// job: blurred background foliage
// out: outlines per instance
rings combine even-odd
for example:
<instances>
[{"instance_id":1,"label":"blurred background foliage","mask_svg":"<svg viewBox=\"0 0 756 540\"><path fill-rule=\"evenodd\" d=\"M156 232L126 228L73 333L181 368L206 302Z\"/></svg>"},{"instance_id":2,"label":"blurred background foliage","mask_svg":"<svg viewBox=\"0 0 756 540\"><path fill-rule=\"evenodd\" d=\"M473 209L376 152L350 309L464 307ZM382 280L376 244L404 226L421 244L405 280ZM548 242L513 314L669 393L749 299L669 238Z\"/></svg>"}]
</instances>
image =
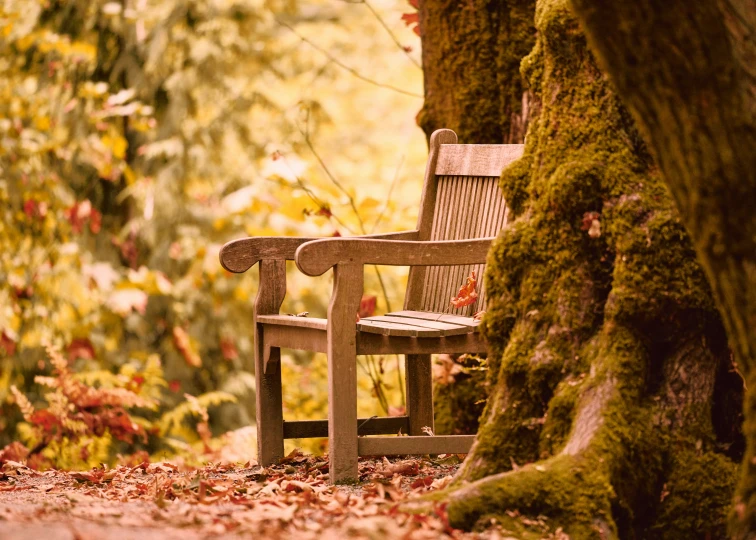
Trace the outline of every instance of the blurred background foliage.
<instances>
[{"instance_id":1,"label":"blurred background foliage","mask_svg":"<svg viewBox=\"0 0 756 540\"><path fill-rule=\"evenodd\" d=\"M257 274L231 275L220 267L217 254L223 242L248 235L345 235L411 229L416 219L426 153L425 137L414 121L423 100L418 38L401 20L412 8L403 0L0 0L0 391L0 440L8 457L34 457L37 466L82 467L110 461L199 455L242 460L254 457L254 380L250 326ZM283 358L285 418L326 417L326 370L323 356L298 354ZM401 375L395 358L361 359L360 415L382 414L402 406ZM317 280L299 275L291 265L283 312L324 316L330 292L330 276ZM366 295L377 297L377 311L401 307L407 269L366 270ZM322 450L321 441L312 441L308 450Z\"/></svg>"}]
</instances>

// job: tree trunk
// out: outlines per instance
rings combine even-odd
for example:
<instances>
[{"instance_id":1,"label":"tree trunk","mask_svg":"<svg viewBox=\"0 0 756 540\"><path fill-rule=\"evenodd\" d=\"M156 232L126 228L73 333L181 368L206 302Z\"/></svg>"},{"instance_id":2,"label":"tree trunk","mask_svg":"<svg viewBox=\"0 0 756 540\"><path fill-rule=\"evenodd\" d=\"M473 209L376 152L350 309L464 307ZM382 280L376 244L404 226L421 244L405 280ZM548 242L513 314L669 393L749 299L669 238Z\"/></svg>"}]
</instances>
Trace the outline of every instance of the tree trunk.
<instances>
[{"instance_id":1,"label":"tree trunk","mask_svg":"<svg viewBox=\"0 0 756 540\"><path fill-rule=\"evenodd\" d=\"M462 143L523 143L531 108L532 97L520 73L520 60L530 51L535 41L534 14L535 0L475 0L463 2L456 0L424 0L419 3L425 94L424 106L416 118L428 137L438 128L454 129ZM436 412L436 433L441 434L474 434L479 428L480 404L487 397L489 386L481 373L455 375L453 383L435 384L433 401ZM454 361L463 364L468 361L455 354Z\"/></svg>"},{"instance_id":2,"label":"tree trunk","mask_svg":"<svg viewBox=\"0 0 756 540\"><path fill-rule=\"evenodd\" d=\"M493 350L489 359L491 391L476 442L450 493L443 494L452 524L469 528L496 519L511 533L526 535L560 527L574 538L722 538L743 449L742 420L743 379L733 370L724 330L706 279L673 202L632 121L594 61L567 0L538 0L535 19L538 40L520 67L534 97L524 157L502 173L501 185L515 219L500 235L493 248L486 280L490 301L483 328ZM443 65L424 63L428 78L444 81ZM423 0L423 9L432 15L436 2L443 11L447 3ZM474 45L446 51L446 55L471 54ZM423 33L424 49L433 37L428 26ZM465 63L462 56L446 60L447 66ZM430 102L444 90L436 89L425 97Z\"/></svg>"},{"instance_id":3,"label":"tree trunk","mask_svg":"<svg viewBox=\"0 0 756 540\"><path fill-rule=\"evenodd\" d=\"M641 129L659 163L710 282L737 361L753 392L756 382L756 7L753 0L707 0L692 2L681 0L643 0L619 4L601 0L573 0L594 50ZM733 522L734 537L756 537L756 411L753 396L745 409L748 444Z\"/></svg>"},{"instance_id":4,"label":"tree trunk","mask_svg":"<svg viewBox=\"0 0 756 540\"><path fill-rule=\"evenodd\" d=\"M418 123L429 137L435 129L448 128L456 131L460 141L474 143L521 143L524 138L529 111L529 96L519 72L520 59L528 53L534 42L533 13L535 0L473 0L462 2L458 0L422 0L419 5L420 27L423 38L422 59L424 72L425 104L418 116Z\"/></svg>"}]
</instances>

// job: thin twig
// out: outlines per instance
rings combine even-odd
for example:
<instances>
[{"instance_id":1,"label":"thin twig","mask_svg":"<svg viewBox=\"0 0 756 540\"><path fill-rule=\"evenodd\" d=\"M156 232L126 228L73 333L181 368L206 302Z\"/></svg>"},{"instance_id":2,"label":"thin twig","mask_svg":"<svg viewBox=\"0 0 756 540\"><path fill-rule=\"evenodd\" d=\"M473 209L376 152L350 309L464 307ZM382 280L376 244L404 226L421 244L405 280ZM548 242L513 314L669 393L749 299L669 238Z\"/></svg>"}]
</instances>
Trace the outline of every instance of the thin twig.
<instances>
[{"instance_id":1,"label":"thin twig","mask_svg":"<svg viewBox=\"0 0 756 540\"><path fill-rule=\"evenodd\" d=\"M376 230L388 209L391 199L394 190L397 183L399 177L399 173L403 164L405 157L406 156L402 155L395 171L395 174L386 197L385 203L383 208L377 218L371 230L371 234L375 233Z\"/></svg>"},{"instance_id":2,"label":"thin twig","mask_svg":"<svg viewBox=\"0 0 756 540\"><path fill-rule=\"evenodd\" d=\"M274 20L280 25L288 29L298 37L302 41L306 43L331 60L332 62L362 81L406 95L423 99L423 95L405 90L388 84L377 81L363 75L353 68L345 64L331 54L326 50L299 33L294 27L274 16Z\"/></svg>"},{"instance_id":3,"label":"thin twig","mask_svg":"<svg viewBox=\"0 0 756 540\"><path fill-rule=\"evenodd\" d=\"M335 177L331 172L320 155L316 150L310 139L308 132L304 132L297 126L304 138L305 143L315 157L323 170L334 185L346 196L360 227L361 234L367 234L364 223L357 208L355 199L349 192Z\"/></svg>"},{"instance_id":4,"label":"thin twig","mask_svg":"<svg viewBox=\"0 0 756 540\"><path fill-rule=\"evenodd\" d=\"M320 208L330 208L330 206L320 199L304 182L294 171L290 164L284 155L281 153L281 157L295 179L298 187L303 190L308 197ZM342 227L351 234L355 234L352 229L330 210L330 216Z\"/></svg>"},{"instance_id":5,"label":"thin twig","mask_svg":"<svg viewBox=\"0 0 756 540\"><path fill-rule=\"evenodd\" d=\"M421 65L412 57L407 49L401 43L386 23L373 7L367 0L362 0L361 4L362 3L368 8L380 24L388 34L394 42L402 51L413 64L420 69L422 69Z\"/></svg>"}]
</instances>

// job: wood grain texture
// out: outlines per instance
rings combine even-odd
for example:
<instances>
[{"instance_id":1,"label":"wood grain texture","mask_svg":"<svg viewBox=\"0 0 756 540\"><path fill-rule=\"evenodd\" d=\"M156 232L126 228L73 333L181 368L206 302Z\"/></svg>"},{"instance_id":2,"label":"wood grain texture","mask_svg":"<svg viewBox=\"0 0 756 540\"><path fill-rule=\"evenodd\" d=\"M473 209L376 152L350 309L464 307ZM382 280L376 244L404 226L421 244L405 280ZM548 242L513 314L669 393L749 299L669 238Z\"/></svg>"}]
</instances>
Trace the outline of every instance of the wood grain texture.
<instances>
[{"instance_id":1,"label":"wood grain texture","mask_svg":"<svg viewBox=\"0 0 756 540\"><path fill-rule=\"evenodd\" d=\"M254 349L256 381L256 409L258 456L259 463L263 466L274 464L283 457L283 422L280 359L280 349L276 347L269 348L267 356L265 347L271 347L265 341L264 325L257 322L258 316L278 312L286 294L286 272L285 261L263 261L260 267L260 283L255 303L255 315L253 319L254 337ZM265 368L266 357L269 365L267 372Z\"/></svg>"},{"instance_id":2,"label":"wood grain texture","mask_svg":"<svg viewBox=\"0 0 756 540\"><path fill-rule=\"evenodd\" d=\"M468 453L475 439L475 435L448 435L444 436L417 436L395 437L362 437L358 439L358 449L360 455L371 456L396 455L414 455L446 453L451 454L464 454Z\"/></svg>"},{"instance_id":3,"label":"wood grain texture","mask_svg":"<svg viewBox=\"0 0 756 540\"><path fill-rule=\"evenodd\" d=\"M314 240L319 238L281 237L251 237L231 241L225 244L221 249L219 256L221 264L227 271L235 273L243 273L262 260L294 260L297 248L304 243ZM380 239L390 239L410 241L417 239L418 231L401 231L401 232L366 235L359 238Z\"/></svg>"},{"instance_id":4,"label":"wood grain texture","mask_svg":"<svg viewBox=\"0 0 756 540\"><path fill-rule=\"evenodd\" d=\"M357 350L359 355L378 354L421 354L484 353L488 351L485 341L476 333L436 338L421 338L388 336L364 332L360 332L357 337L358 341Z\"/></svg>"},{"instance_id":5,"label":"wood grain texture","mask_svg":"<svg viewBox=\"0 0 756 540\"><path fill-rule=\"evenodd\" d=\"M429 155L426 167L424 182L418 216L418 240L422 241L429 240L433 221L433 215L436 204L437 189L435 172L439 149L442 144L457 144L457 136L452 130L440 129L431 134L429 142ZM412 309L417 307L420 300L426 269L425 267L416 267L409 270L408 285L405 300L405 308Z\"/></svg>"},{"instance_id":6,"label":"wood grain texture","mask_svg":"<svg viewBox=\"0 0 756 540\"><path fill-rule=\"evenodd\" d=\"M506 206L496 177L440 176L438 180L438 195L431 235L431 241L444 241L469 239L485 237L495 237L506 224ZM445 312L448 308L454 314L469 316L486 308L486 296L483 284L483 275L485 271L485 260L475 264L469 264L453 267L433 267L428 269L424 281L422 294L417 308L427 311ZM478 280L478 300L474 304L460 308L451 308L450 299L455 296L473 270Z\"/></svg>"},{"instance_id":7,"label":"wood grain texture","mask_svg":"<svg viewBox=\"0 0 756 540\"><path fill-rule=\"evenodd\" d=\"M393 312L387 315L394 317L407 318L411 320L418 319L432 321L437 321L444 322L467 327L472 331L476 331L481 323L477 320L471 317L466 317L455 315L421 311L403 310L404 311Z\"/></svg>"},{"instance_id":8,"label":"wood grain texture","mask_svg":"<svg viewBox=\"0 0 756 540\"><path fill-rule=\"evenodd\" d=\"M434 419L432 373L432 358L430 354L422 355L405 355L406 414L409 418L409 435L422 435L424 426L430 428L432 432L435 430Z\"/></svg>"},{"instance_id":9,"label":"wood grain texture","mask_svg":"<svg viewBox=\"0 0 756 540\"><path fill-rule=\"evenodd\" d=\"M357 423L359 436L371 435L408 433L409 425L409 420L407 416L391 417L359 418ZM328 420L306 420L304 421L284 421L284 439L303 438L319 438L328 436Z\"/></svg>"},{"instance_id":10,"label":"wood grain texture","mask_svg":"<svg viewBox=\"0 0 756 540\"><path fill-rule=\"evenodd\" d=\"M258 322L265 324L306 328L310 328L322 330L326 330L327 324L327 319L311 317L300 317L276 314L277 315L262 315L258 316Z\"/></svg>"},{"instance_id":11,"label":"wood grain texture","mask_svg":"<svg viewBox=\"0 0 756 540\"><path fill-rule=\"evenodd\" d=\"M334 267L334 282L333 293L328 310L327 343L328 367L328 385L329 401L328 405L329 475L331 483L348 483L358 481L357 424L357 374L356 369L357 343L356 318L363 292L364 270L362 264L342 263Z\"/></svg>"},{"instance_id":12,"label":"wood grain texture","mask_svg":"<svg viewBox=\"0 0 756 540\"><path fill-rule=\"evenodd\" d=\"M425 328L403 323L399 320L395 322L388 322L372 318L361 320L357 325L358 331L379 334L390 336L398 336L428 338L441 337L441 329Z\"/></svg>"},{"instance_id":13,"label":"wood grain texture","mask_svg":"<svg viewBox=\"0 0 756 540\"><path fill-rule=\"evenodd\" d=\"M439 332L438 337L466 334L472 330L467 326L463 326L446 322L406 317L399 317L387 315L375 316L363 319L359 322L372 321L385 322L390 323L407 325L420 328L437 330ZM358 323L358 328L362 327ZM385 335L393 335L389 333Z\"/></svg>"},{"instance_id":14,"label":"wood grain texture","mask_svg":"<svg viewBox=\"0 0 756 540\"><path fill-rule=\"evenodd\" d=\"M273 347L284 348L299 350L304 350L323 353L327 352L327 334L326 330L304 327L286 326L273 324L264 326L266 345Z\"/></svg>"},{"instance_id":15,"label":"wood grain texture","mask_svg":"<svg viewBox=\"0 0 756 540\"><path fill-rule=\"evenodd\" d=\"M440 147L436 165L435 174L439 176L444 175L452 175L482 177L488 176L498 178L507 166L522 156L525 146L521 144L496 145L474 144L444 144Z\"/></svg>"},{"instance_id":16,"label":"wood grain texture","mask_svg":"<svg viewBox=\"0 0 756 540\"><path fill-rule=\"evenodd\" d=\"M484 263L493 238L484 238L462 241L446 241L434 242L355 239L349 238L333 238L307 242L297 249L295 261L300 271L307 275L314 276L320 275L339 263L405 266L450 265Z\"/></svg>"}]
</instances>

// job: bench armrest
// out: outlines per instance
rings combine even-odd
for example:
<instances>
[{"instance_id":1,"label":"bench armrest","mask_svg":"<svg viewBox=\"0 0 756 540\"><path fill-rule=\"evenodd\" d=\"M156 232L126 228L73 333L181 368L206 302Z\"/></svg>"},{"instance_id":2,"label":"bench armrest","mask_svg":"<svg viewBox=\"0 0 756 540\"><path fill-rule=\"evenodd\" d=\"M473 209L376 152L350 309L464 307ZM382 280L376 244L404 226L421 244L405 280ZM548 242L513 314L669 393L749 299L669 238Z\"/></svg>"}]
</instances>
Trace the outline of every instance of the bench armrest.
<instances>
[{"instance_id":1,"label":"bench armrest","mask_svg":"<svg viewBox=\"0 0 756 540\"><path fill-rule=\"evenodd\" d=\"M297 248L295 260L300 271L309 276L321 275L333 266L342 263L371 264L401 266L433 266L460 265L484 263L494 237L447 241L406 241L358 237L360 238L339 238L314 240L304 243Z\"/></svg>"},{"instance_id":2,"label":"bench armrest","mask_svg":"<svg viewBox=\"0 0 756 540\"><path fill-rule=\"evenodd\" d=\"M219 256L220 262L225 270L235 273L243 273L262 260L294 260L296 251L300 245L311 241L320 240L319 238L279 237L249 237L228 242L221 248ZM411 241L417 238L418 230L369 235L358 237L369 239L390 239Z\"/></svg>"}]
</instances>

